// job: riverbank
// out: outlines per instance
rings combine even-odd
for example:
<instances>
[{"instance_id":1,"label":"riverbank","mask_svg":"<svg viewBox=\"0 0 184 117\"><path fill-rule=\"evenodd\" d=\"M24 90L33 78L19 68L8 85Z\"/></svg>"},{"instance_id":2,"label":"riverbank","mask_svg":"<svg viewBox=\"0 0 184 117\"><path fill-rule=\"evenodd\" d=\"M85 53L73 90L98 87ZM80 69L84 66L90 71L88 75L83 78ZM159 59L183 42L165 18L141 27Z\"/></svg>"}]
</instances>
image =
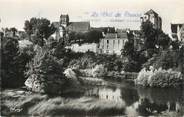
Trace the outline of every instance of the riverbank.
<instances>
[{"instance_id":1,"label":"riverbank","mask_svg":"<svg viewBox=\"0 0 184 117\"><path fill-rule=\"evenodd\" d=\"M73 93L54 96L43 94L30 92L25 89L26 88L10 89L2 90L1 97L1 112L3 116L64 116L108 116L129 116L133 117L138 116L174 116L178 117L179 116L183 116L184 112L183 111L183 96L184 94L183 89L177 88L179 89L167 88L147 88L135 86L134 84L127 82L121 82L105 81L109 84L105 85L107 86L86 85L85 89L85 93L79 94L80 93L73 94Z\"/></svg>"},{"instance_id":2,"label":"riverbank","mask_svg":"<svg viewBox=\"0 0 184 117\"><path fill-rule=\"evenodd\" d=\"M32 116L45 116L74 115L113 115L122 114L124 111L124 103L116 102L105 100L100 100L90 97L84 97L86 96L75 98L77 97L66 97L58 96L52 97L48 95L44 94L33 93L25 90L26 89L7 89L2 91L1 96L1 102L2 100L1 107L1 112L3 116L9 116L14 115L19 116L23 115Z\"/></svg>"}]
</instances>

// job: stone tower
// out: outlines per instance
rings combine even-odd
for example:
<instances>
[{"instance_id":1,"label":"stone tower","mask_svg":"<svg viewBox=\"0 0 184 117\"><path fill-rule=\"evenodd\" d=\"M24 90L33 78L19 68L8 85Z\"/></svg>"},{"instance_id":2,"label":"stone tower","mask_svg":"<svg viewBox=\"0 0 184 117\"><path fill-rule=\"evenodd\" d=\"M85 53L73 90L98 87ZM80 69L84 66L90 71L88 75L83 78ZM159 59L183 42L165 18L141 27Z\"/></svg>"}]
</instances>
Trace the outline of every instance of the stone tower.
<instances>
[{"instance_id":1,"label":"stone tower","mask_svg":"<svg viewBox=\"0 0 184 117\"><path fill-rule=\"evenodd\" d=\"M59 34L60 38L63 38L64 39L66 35L66 28L69 24L69 18L68 14L64 15L65 14L61 14L60 17L59 26L60 24L59 29Z\"/></svg>"},{"instance_id":2,"label":"stone tower","mask_svg":"<svg viewBox=\"0 0 184 117\"><path fill-rule=\"evenodd\" d=\"M64 15L65 14L61 14L60 19L60 25L61 25L66 28L68 26L69 22L69 18L68 14Z\"/></svg>"},{"instance_id":3,"label":"stone tower","mask_svg":"<svg viewBox=\"0 0 184 117\"><path fill-rule=\"evenodd\" d=\"M145 13L143 17L141 17L141 20L144 22L148 20L151 22L152 22L153 26L153 28L157 29L162 30L162 21L161 17L153 10L151 9Z\"/></svg>"}]
</instances>

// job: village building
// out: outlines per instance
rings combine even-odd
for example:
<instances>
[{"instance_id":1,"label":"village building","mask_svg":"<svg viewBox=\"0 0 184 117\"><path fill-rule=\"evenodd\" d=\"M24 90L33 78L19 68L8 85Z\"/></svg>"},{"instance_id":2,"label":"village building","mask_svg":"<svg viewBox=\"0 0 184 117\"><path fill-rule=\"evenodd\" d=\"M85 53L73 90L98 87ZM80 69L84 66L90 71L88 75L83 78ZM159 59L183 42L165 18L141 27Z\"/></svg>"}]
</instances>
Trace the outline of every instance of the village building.
<instances>
[{"instance_id":1,"label":"village building","mask_svg":"<svg viewBox=\"0 0 184 117\"><path fill-rule=\"evenodd\" d=\"M57 29L55 33L51 36L55 39L58 40L58 41L64 39L62 40L67 41L68 36L69 38L68 34L72 32L80 33L84 33L88 32L93 29L96 29L101 31L103 36L104 37L99 40L99 43L95 44L85 43L80 45L78 44L77 43L67 47L77 52L83 52L92 51L96 53L103 54L112 54L121 55L122 49L124 49L125 44L128 40L131 37L127 37L130 32L133 33L134 50L139 51L141 50L143 45L144 45L144 41L141 37L141 31L139 30L121 29L117 29L114 27L95 27L91 28L90 26L90 22L83 21L79 22L70 22L69 20L69 16L67 15L61 14L59 22L53 22L53 24L56 28ZM140 23L148 21L152 22L154 28L160 30L162 30L162 20L160 16L154 11L152 9L148 11L147 11L141 19Z\"/></svg>"},{"instance_id":2,"label":"village building","mask_svg":"<svg viewBox=\"0 0 184 117\"><path fill-rule=\"evenodd\" d=\"M173 40L183 41L184 43L184 23L180 23L176 24L171 24L171 32L172 34L171 33Z\"/></svg>"},{"instance_id":3,"label":"village building","mask_svg":"<svg viewBox=\"0 0 184 117\"><path fill-rule=\"evenodd\" d=\"M90 29L90 22L86 22L82 21L84 22L70 22L67 28L67 31L70 32L80 32L84 33L89 31Z\"/></svg>"},{"instance_id":4,"label":"village building","mask_svg":"<svg viewBox=\"0 0 184 117\"><path fill-rule=\"evenodd\" d=\"M121 50L125 48L124 47L125 44L128 40L128 38L126 30L122 30L114 33L107 33L104 38L100 39L99 48L99 53L102 54L114 54L121 55Z\"/></svg>"}]
</instances>

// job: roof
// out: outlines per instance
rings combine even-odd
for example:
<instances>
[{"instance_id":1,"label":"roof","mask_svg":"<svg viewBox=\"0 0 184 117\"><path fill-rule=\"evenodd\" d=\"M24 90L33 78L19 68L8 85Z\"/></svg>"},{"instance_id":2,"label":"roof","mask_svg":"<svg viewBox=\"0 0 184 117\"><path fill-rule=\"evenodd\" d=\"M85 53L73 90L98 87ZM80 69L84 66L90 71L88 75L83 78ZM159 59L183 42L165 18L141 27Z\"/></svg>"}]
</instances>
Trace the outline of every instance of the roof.
<instances>
[{"instance_id":1,"label":"roof","mask_svg":"<svg viewBox=\"0 0 184 117\"><path fill-rule=\"evenodd\" d=\"M119 32L121 33L117 33L117 38L128 38L127 33L128 32Z\"/></svg>"},{"instance_id":2,"label":"roof","mask_svg":"<svg viewBox=\"0 0 184 117\"><path fill-rule=\"evenodd\" d=\"M107 33L105 36L106 40L107 39L117 38L117 33Z\"/></svg>"},{"instance_id":3,"label":"roof","mask_svg":"<svg viewBox=\"0 0 184 117\"><path fill-rule=\"evenodd\" d=\"M129 38L127 36L127 32L125 30L124 32L114 33L108 33L105 35L105 39L109 39L122 38Z\"/></svg>"},{"instance_id":4,"label":"roof","mask_svg":"<svg viewBox=\"0 0 184 117\"><path fill-rule=\"evenodd\" d=\"M150 9L150 10L145 13L145 14L149 15L150 14L158 15L154 10Z\"/></svg>"},{"instance_id":5,"label":"roof","mask_svg":"<svg viewBox=\"0 0 184 117\"><path fill-rule=\"evenodd\" d=\"M82 32L87 31L90 29L90 22L70 22L69 26L68 27L70 31Z\"/></svg>"}]
</instances>

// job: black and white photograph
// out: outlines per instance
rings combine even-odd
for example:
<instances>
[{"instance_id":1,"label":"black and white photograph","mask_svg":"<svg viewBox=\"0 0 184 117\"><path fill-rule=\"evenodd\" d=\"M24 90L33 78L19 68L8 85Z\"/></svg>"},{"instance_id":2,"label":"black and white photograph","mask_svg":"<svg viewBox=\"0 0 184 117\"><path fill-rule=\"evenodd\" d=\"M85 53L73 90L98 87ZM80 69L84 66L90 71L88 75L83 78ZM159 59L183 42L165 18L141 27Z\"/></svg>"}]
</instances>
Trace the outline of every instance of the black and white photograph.
<instances>
[{"instance_id":1,"label":"black and white photograph","mask_svg":"<svg viewBox=\"0 0 184 117\"><path fill-rule=\"evenodd\" d=\"M184 0L0 0L0 98L0 117L184 117Z\"/></svg>"}]
</instances>

